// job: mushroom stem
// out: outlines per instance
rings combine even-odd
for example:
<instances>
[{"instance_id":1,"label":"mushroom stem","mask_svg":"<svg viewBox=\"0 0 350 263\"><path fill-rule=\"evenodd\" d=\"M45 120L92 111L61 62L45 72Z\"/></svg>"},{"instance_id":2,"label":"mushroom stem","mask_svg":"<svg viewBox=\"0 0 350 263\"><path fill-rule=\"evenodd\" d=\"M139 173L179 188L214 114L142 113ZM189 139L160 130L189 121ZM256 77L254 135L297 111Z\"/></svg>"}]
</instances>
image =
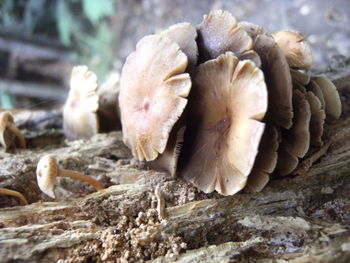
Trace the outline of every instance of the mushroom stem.
<instances>
[{"instance_id":1,"label":"mushroom stem","mask_svg":"<svg viewBox=\"0 0 350 263\"><path fill-rule=\"evenodd\" d=\"M8 126L9 129L15 134L16 134L17 138L18 138L20 147L22 148L26 148L26 143L25 139L23 135L17 127L13 123L9 123Z\"/></svg>"},{"instance_id":2,"label":"mushroom stem","mask_svg":"<svg viewBox=\"0 0 350 263\"><path fill-rule=\"evenodd\" d=\"M3 194L13 196L18 198L26 205L28 205L28 202L24 196L20 193L16 191L4 188L0 188L0 194Z\"/></svg>"},{"instance_id":3,"label":"mushroom stem","mask_svg":"<svg viewBox=\"0 0 350 263\"><path fill-rule=\"evenodd\" d=\"M64 177L68 177L85 181L86 182L93 186L96 190L101 190L105 188L96 180L81 173L75 171L64 169L59 169L58 172L58 176Z\"/></svg>"}]
</instances>

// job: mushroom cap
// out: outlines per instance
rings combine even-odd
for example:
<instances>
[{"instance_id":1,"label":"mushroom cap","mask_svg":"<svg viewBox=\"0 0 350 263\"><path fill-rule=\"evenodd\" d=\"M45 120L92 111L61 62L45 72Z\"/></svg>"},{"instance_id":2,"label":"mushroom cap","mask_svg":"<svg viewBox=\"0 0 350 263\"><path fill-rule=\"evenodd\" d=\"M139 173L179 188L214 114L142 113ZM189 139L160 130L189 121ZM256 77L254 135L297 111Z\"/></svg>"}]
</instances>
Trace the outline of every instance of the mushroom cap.
<instances>
[{"instance_id":1,"label":"mushroom cap","mask_svg":"<svg viewBox=\"0 0 350 263\"><path fill-rule=\"evenodd\" d=\"M12 113L8 111L3 111L5 112L0 112L0 141L1 145L5 148L5 151L9 149L15 142L16 135L8 129L8 124L10 123L14 123L14 119Z\"/></svg>"},{"instance_id":2,"label":"mushroom cap","mask_svg":"<svg viewBox=\"0 0 350 263\"><path fill-rule=\"evenodd\" d=\"M311 113L310 128L310 144L314 146L322 146L323 144L322 138L324 127L325 119L326 117L325 112L321 107L321 103L320 101L314 93L310 91L308 91L305 96L310 106Z\"/></svg>"},{"instance_id":3,"label":"mushroom cap","mask_svg":"<svg viewBox=\"0 0 350 263\"><path fill-rule=\"evenodd\" d=\"M188 125L189 134L194 138L188 138L183 150L189 156L186 160L182 160L183 167L181 173L185 179L195 184L198 188L207 193L215 190L224 195L233 195L244 187L253 166L262 134L264 130L264 124L259 121L264 117L267 109L267 92L262 71L249 60L241 61L231 52L227 52L215 59L199 65L194 75L194 84L189 107L191 121Z\"/></svg>"},{"instance_id":4,"label":"mushroom cap","mask_svg":"<svg viewBox=\"0 0 350 263\"><path fill-rule=\"evenodd\" d=\"M300 158L304 157L308 150L310 145L310 133L309 129L310 125L311 113L310 106L303 93L298 90L293 90L293 106L294 112L293 123L292 127L288 130L282 131L282 143L288 152L296 157Z\"/></svg>"},{"instance_id":5,"label":"mushroom cap","mask_svg":"<svg viewBox=\"0 0 350 263\"><path fill-rule=\"evenodd\" d=\"M178 159L181 150L184 137L185 125L180 127L174 127L169 136L168 142L165 151L161 154L154 160L146 163L149 168L159 171L163 171L171 175L171 176L175 176L176 174ZM177 126L177 124L174 125Z\"/></svg>"},{"instance_id":6,"label":"mushroom cap","mask_svg":"<svg viewBox=\"0 0 350 263\"><path fill-rule=\"evenodd\" d=\"M294 69L290 69L290 71L293 83L296 82L300 84L305 86L305 85L309 84L311 77L310 75L303 72L299 70Z\"/></svg>"},{"instance_id":7,"label":"mushroom cap","mask_svg":"<svg viewBox=\"0 0 350 263\"><path fill-rule=\"evenodd\" d=\"M70 139L88 138L99 132L99 125L97 113L98 107L98 96L96 92L97 88L97 76L85 66L77 66L73 68L71 77L69 94L63 110L63 126L65 135Z\"/></svg>"},{"instance_id":8,"label":"mushroom cap","mask_svg":"<svg viewBox=\"0 0 350 263\"><path fill-rule=\"evenodd\" d=\"M278 44L282 50L291 68L292 67L302 69L307 69L311 67L313 63L313 60L311 48L304 35L299 32L291 30L284 30L273 33L272 35L275 40Z\"/></svg>"},{"instance_id":9,"label":"mushroom cap","mask_svg":"<svg viewBox=\"0 0 350 263\"><path fill-rule=\"evenodd\" d=\"M287 129L291 127L293 115L292 98L292 81L289 66L280 48L271 36L264 34L257 36L254 43L254 49L260 57L268 90L269 100L269 106L267 118L272 120L276 125Z\"/></svg>"},{"instance_id":10,"label":"mushroom cap","mask_svg":"<svg viewBox=\"0 0 350 263\"><path fill-rule=\"evenodd\" d=\"M56 183L56 178L58 175L58 166L56 161L55 158L49 155L47 155L42 157L39 161L37 165L36 173L38 185L42 192L43 192L52 198L55 198L55 194L54 191Z\"/></svg>"},{"instance_id":11,"label":"mushroom cap","mask_svg":"<svg viewBox=\"0 0 350 263\"><path fill-rule=\"evenodd\" d=\"M178 23L169 27L168 29L161 32L160 35L167 37L171 40L177 43L182 51L187 55L189 67L190 65L192 69L197 65L198 55L198 49L196 41L197 36L197 32L194 26L189 23L186 22L182 23Z\"/></svg>"},{"instance_id":12,"label":"mushroom cap","mask_svg":"<svg viewBox=\"0 0 350 263\"><path fill-rule=\"evenodd\" d=\"M267 124L260 143L257 156L254 165L253 169L248 178L247 185L245 189L249 192L255 193L261 191L266 185L270 179L270 175L274 170L276 166L278 157L277 152L279 145L279 138L277 130L272 124L269 125Z\"/></svg>"},{"instance_id":13,"label":"mushroom cap","mask_svg":"<svg viewBox=\"0 0 350 263\"><path fill-rule=\"evenodd\" d=\"M220 10L213 10L206 16L204 16L202 23L198 27L198 43L200 62L203 62L207 60L216 58L227 51L232 51L240 59L241 55L253 48L253 42L249 34L239 27L236 20L229 12Z\"/></svg>"},{"instance_id":14,"label":"mushroom cap","mask_svg":"<svg viewBox=\"0 0 350 263\"><path fill-rule=\"evenodd\" d=\"M188 62L186 55L181 51L178 44L163 36L157 35L151 35L145 37L139 41L134 52L129 55L123 67L121 75L119 102L121 113L121 119L123 130L123 138L124 142L131 150L134 156L140 160L145 160L150 161L156 159L159 153L163 153L167 144L169 134L175 123L181 115L187 103L187 97L191 88L191 80L189 74L183 72L186 70Z\"/></svg>"},{"instance_id":15,"label":"mushroom cap","mask_svg":"<svg viewBox=\"0 0 350 263\"><path fill-rule=\"evenodd\" d=\"M278 159L275 171L274 172L275 175L279 176L283 176L287 175L291 173L297 168L299 161L298 157L295 156L290 153L286 150L284 146L281 145L278 151Z\"/></svg>"},{"instance_id":16,"label":"mushroom cap","mask_svg":"<svg viewBox=\"0 0 350 263\"><path fill-rule=\"evenodd\" d=\"M313 79L320 88L323 94L324 99L325 103L325 112L327 116L327 118L333 119L339 119L341 114L341 101L336 86L325 76L319 76L311 78Z\"/></svg>"},{"instance_id":17,"label":"mushroom cap","mask_svg":"<svg viewBox=\"0 0 350 263\"><path fill-rule=\"evenodd\" d=\"M266 29L261 26L258 25L250 22L244 21L240 21L239 23L238 21L238 26L247 32L252 39L254 39L259 35L263 34L267 34L268 33Z\"/></svg>"},{"instance_id":18,"label":"mushroom cap","mask_svg":"<svg viewBox=\"0 0 350 263\"><path fill-rule=\"evenodd\" d=\"M320 87L316 82L316 81L311 78L309 83L306 87L309 91L313 92L320 101L321 105L321 107L326 113L326 105L324 96L322 91Z\"/></svg>"}]
</instances>

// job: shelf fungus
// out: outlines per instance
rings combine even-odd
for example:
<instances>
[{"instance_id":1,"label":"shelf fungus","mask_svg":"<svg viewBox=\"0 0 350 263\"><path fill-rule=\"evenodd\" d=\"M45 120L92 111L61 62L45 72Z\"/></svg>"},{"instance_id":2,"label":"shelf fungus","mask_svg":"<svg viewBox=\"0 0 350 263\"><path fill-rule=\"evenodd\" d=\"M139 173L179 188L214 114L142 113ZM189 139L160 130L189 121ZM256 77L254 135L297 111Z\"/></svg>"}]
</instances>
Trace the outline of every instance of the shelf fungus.
<instances>
[{"instance_id":1,"label":"shelf fungus","mask_svg":"<svg viewBox=\"0 0 350 263\"><path fill-rule=\"evenodd\" d=\"M119 129L120 125L118 109L118 93L119 77L109 80L99 87L97 81L97 76L85 66L75 66L72 71L70 83L70 89L68 97L63 110L63 127L66 137L70 139L80 139L89 138L99 132L109 131Z\"/></svg>"},{"instance_id":2,"label":"shelf fungus","mask_svg":"<svg viewBox=\"0 0 350 263\"><path fill-rule=\"evenodd\" d=\"M215 10L210 12L196 28L187 23L176 24L158 35L145 36L137 45L136 50L127 59L122 71L119 99L124 141L137 159L147 161L148 167L175 175L180 175L206 193L216 191L224 195L232 195L243 189L249 192L258 192L264 188L272 177L285 176L295 172L299 164L313 153L321 152L323 145L329 145L323 134L325 122L336 119L341 116L341 101L337 90L333 83L325 76L313 76L304 71L311 68L313 62L311 49L304 35L296 31L286 30L269 34L265 28L249 22L238 21L227 11Z\"/></svg>"},{"instance_id":3,"label":"shelf fungus","mask_svg":"<svg viewBox=\"0 0 350 263\"><path fill-rule=\"evenodd\" d=\"M24 203L22 204L28 205L28 202L24 195L19 192L5 188L0 188L0 194L9 195L9 196L13 196L19 199Z\"/></svg>"},{"instance_id":4,"label":"shelf fungus","mask_svg":"<svg viewBox=\"0 0 350 263\"><path fill-rule=\"evenodd\" d=\"M5 112L0 112L0 142L3 147L4 147L5 151L16 148L17 146L21 148L26 148L26 142L25 138L18 128L17 127L14 122L14 119L12 113L8 111L3 111Z\"/></svg>"},{"instance_id":5,"label":"shelf fungus","mask_svg":"<svg viewBox=\"0 0 350 263\"><path fill-rule=\"evenodd\" d=\"M47 155L40 159L37 165L36 173L38 185L42 192L46 194L52 198L55 198L55 194L54 189L55 191L56 179L58 177L68 177L81 180L87 182L97 190L101 190L104 189L100 183L94 179L81 173L72 170L62 169L59 168L56 160L53 156Z\"/></svg>"}]
</instances>

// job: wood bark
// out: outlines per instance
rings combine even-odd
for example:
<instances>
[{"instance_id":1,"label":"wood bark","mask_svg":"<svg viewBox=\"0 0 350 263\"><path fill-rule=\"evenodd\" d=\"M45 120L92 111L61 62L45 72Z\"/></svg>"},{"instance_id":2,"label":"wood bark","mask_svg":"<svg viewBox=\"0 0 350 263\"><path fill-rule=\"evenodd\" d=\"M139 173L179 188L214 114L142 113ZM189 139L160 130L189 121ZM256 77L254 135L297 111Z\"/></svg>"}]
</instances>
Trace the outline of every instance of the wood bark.
<instances>
[{"instance_id":1,"label":"wood bark","mask_svg":"<svg viewBox=\"0 0 350 263\"><path fill-rule=\"evenodd\" d=\"M297 175L272 180L262 192L255 194L240 193L226 198L215 193L207 194L199 192L195 187L179 178L173 178L165 174L139 168L122 142L121 131L97 135L89 140L65 141L59 130L50 130L27 132L27 138L31 134L32 148L8 153L0 152L0 186L23 192L31 205L21 206L19 201L12 197L0 196L0 250L1 262L142 262L148 260L154 262L350 262L350 176L350 101L350 69L330 73L340 92L343 105L343 113L340 120L326 125L326 140L329 144L327 152L315 163L305 159ZM99 180L107 189L97 192L84 183L62 178L58 180L55 202L40 192L36 184L35 171L39 158L46 154L53 154L60 162L60 167L80 171ZM165 210L157 206L158 202L165 203Z\"/></svg>"}]
</instances>

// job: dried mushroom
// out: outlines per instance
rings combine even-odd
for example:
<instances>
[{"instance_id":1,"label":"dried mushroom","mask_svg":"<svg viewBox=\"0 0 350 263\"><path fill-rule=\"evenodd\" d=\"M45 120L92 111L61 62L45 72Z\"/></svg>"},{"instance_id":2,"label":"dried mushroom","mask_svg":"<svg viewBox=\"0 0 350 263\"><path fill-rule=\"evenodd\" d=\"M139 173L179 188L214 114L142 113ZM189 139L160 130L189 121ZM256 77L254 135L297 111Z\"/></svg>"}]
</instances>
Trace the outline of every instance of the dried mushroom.
<instances>
[{"instance_id":1,"label":"dried mushroom","mask_svg":"<svg viewBox=\"0 0 350 263\"><path fill-rule=\"evenodd\" d=\"M229 12L220 10L215 10L210 12L208 16L204 16L203 22L198 27L198 45L200 57L200 63L210 59L216 58L227 51L231 51L240 59L244 58L244 53L249 52L248 56L252 58L252 54L253 42L250 36L242 29L238 25L236 20Z\"/></svg>"},{"instance_id":2,"label":"dried mushroom","mask_svg":"<svg viewBox=\"0 0 350 263\"><path fill-rule=\"evenodd\" d=\"M305 85L309 84L310 80L311 80L311 76L299 70L293 69L291 69L290 72L292 77L292 81L300 84L305 86Z\"/></svg>"},{"instance_id":3,"label":"dried mushroom","mask_svg":"<svg viewBox=\"0 0 350 263\"><path fill-rule=\"evenodd\" d=\"M313 59L310 45L308 43L304 35L296 31L290 30L283 30L273 33L272 35L275 40L278 44L282 50L290 66L290 67L302 69L307 69L311 67L313 63Z\"/></svg>"},{"instance_id":4,"label":"dried mushroom","mask_svg":"<svg viewBox=\"0 0 350 263\"><path fill-rule=\"evenodd\" d=\"M195 136L186 143L186 151L190 152L188 160L184 161L181 173L185 179L194 183L198 188L207 193L215 190L224 195L231 195L242 189L245 185L249 174L253 166L262 134L264 130L264 125L261 121L267 109L267 92L262 71L251 62L247 60L241 61L231 52L227 52L216 59L208 61L198 66L193 78L194 83L191 100L189 106L191 121L188 128Z\"/></svg>"},{"instance_id":5,"label":"dried mushroom","mask_svg":"<svg viewBox=\"0 0 350 263\"><path fill-rule=\"evenodd\" d=\"M187 103L187 97L191 88L191 80L189 74L183 72L186 70L188 62L187 56L181 51L179 45L166 37L158 35L151 35L145 37L139 41L134 52L128 56L122 70L120 86L119 104L120 104L124 143L130 148L134 156L141 160L145 160L150 161L156 159L159 153L163 153L166 147L170 131L181 115Z\"/></svg>"},{"instance_id":6,"label":"dried mushroom","mask_svg":"<svg viewBox=\"0 0 350 263\"><path fill-rule=\"evenodd\" d=\"M254 42L254 49L260 57L262 62L262 66L268 90L269 100L269 107L267 117L269 119L278 126L288 129L291 127L293 115L292 98L292 81L289 66L284 56L282 51L272 37L265 34L262 34L257 36Z\"/></svg>"},{"instance_id":7,"label":"dried mushroom","mask_svg":"<svg viewBox=\"0 0 350 263\"><path fill-rule=\"evenodd\" d=\"M193 26L189 23L178 23L161 32L161 35L167 37L171 40L177 43L182 51L185 53L188 59L188 63L192 70L197 64L198 56L198 49L196 41L197 36L197 32L194 26Z\"/></svg>"},{"instance_id":8,"label":"dried mushroom","mask_svg":"<svg viewBox=\"0 0 350 263\"><path fill-rule=\"evenodd\" d=\"M23 135L17 127L14 122L14 119L12 114L8 111L3 111L5 112L0 112L0 142L3 147L4 147L5 151L7 151L12 148L14 148L18 145L21 148L26 148L26 141Z\"/></svg>"},{"instance_id":9,"label":"dried mushroom","mask_svg":"<svg viewBox=\"0 0 350 263\"><path fill-rule=\"evenodd\" d=\"M56 178L60 176L61 177L68 177L85 181L86 182L93 186L96 190L100 190L104 189L102 185L96 180L81 173L75 171L64 169L59 168L56 160L53 156L47 155L40 159L37 165L36 173L38 185L42 192L43 192L52 198L55 198L55 194L54 191L56 183Z\"/></svg>"},{"instance_id":10,"label":"dried mushroom","mask_svg":"<svg viewBox=\"0 0 350 263\"><path fill-rule=\"evenodd\" d=\"M99 129L99 123L97 114L98 106L97 83L97 76L85 66L77 66L73 68L71 77L69 94L63 110L63 127L65 135L70 139L88 138L97 133Z\"/></svg>"}]
</instances>

